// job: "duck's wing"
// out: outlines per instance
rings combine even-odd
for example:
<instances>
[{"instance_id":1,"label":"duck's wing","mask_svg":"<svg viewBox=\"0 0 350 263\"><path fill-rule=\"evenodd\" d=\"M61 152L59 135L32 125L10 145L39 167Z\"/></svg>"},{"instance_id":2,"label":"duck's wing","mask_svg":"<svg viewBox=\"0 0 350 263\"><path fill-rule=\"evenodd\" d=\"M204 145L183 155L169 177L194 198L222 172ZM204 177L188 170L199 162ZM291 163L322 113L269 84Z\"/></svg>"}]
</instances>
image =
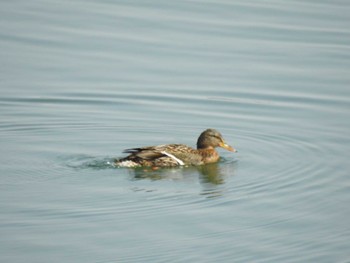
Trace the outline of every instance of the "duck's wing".
<instances>
[{"instance_id":1,"label":"duck's wing","mask_svg":"<svg viewBox=\"0 0 350 263\"><path fill-rule=\"evenodd\" d=\"M158 146L147 146L149 147L132 148L124 150L123 152L126 153L131 154L127 157L136 157L147 160L153 160L161 157L165 155L163 153L162 155L160 148L159 150Z\"/></svg>"},{"instance_id":2,"label":"duck's wing","mask_svg":"<svg viewBox=\"0 0 350 263\"><path fill-rule=\"evenodd\" d=\"M169 154L170 154L183 162L183 163L188 164L201 164L202 162L202 157L200 153L196 150L186 145L182 144L172 144L174 145L170 145L164 150Z\"/></svg>"},{"instance_id":3,"label":"duck's wing","mask_svg":"<svg viewBox=\"0 0 350 263\"><path fill-rule=\"evenodd\" d=\"M182 162L181 160L184 154L185 154L194 150L190 147L182 144L165 144L167 145L150 146L146 147L134 148L124 150L124 153L128 153L130 154L127 158L131 159L136 158L140 158L146 160L154 160L163 157L169 157L173 159L177 162L181 164Z\"/></svg>"}]
</instances>

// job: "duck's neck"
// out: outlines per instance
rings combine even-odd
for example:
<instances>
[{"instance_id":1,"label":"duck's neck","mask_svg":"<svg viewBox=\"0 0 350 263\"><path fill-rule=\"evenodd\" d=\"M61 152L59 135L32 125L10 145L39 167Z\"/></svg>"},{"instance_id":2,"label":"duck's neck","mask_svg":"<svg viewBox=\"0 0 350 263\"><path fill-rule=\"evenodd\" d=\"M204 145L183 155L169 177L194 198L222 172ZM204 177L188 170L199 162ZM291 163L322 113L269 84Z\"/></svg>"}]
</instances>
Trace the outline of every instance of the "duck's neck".
<instances>
[{"instance_id":1,"label":"duck's neck","mask_svg":"<svg viewBox=\"0 0 350 263\"><path fill-rule=\"evenodd\" d=\"M199 149L198 150L203 158L203 162L206 163L210 163L217 162L220 157L217 151L212 147L209 148Z\"/></svg>"}]
</instances>

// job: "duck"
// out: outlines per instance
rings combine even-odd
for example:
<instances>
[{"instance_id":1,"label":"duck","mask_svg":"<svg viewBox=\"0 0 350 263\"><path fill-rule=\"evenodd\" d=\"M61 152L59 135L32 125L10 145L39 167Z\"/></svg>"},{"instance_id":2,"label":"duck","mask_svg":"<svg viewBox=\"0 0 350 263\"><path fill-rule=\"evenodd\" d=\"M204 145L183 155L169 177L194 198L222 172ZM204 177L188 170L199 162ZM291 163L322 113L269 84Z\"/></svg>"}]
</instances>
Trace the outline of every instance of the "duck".
<instances>
[{"instance_id":1,"label":"duck","mask_svg":"<svg viewBox=\"0 0 350 263\"><path fill-rule=\"evenodd\" d=\"M119 167L151 167L155 168L162 167L191 166L189 165L202 165L216 162L220 159L220 155L216 150L217 146L232 152L237 152L237 150L225 142L220 132L214 129L207 129L201 133L197 141L197 148L195 149L184 144L167 144L126 149L122 152L130 155L123 158L115 160L115 165Z\"/></svg>"}]
</instances>

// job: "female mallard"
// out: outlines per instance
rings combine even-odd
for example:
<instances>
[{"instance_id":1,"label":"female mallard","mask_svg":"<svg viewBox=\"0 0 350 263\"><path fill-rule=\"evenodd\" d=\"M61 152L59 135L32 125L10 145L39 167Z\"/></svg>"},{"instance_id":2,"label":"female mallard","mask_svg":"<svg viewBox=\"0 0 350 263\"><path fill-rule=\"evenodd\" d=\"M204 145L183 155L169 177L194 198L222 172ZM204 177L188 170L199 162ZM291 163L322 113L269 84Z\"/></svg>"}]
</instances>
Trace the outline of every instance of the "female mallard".
<instances>
[{"instance_id":1,"label":"female mallard","mask_svg":"<svg viewBox=\"0 0 350 263\"><path fill-rule=\"evenodd\" d=\"M201 133L197 141L197 150L183 144L170 144L137 148L127 149L123 152L131 154L115 162L116 165L122 167L137 167L141 166L162 167L167 167L183 165L201 165L203 164L217 162L220 157L215 148L217 147L221 147L229 151L236 152L236 150L225 142L221 134L216 129L208 129Z\"/></svg>"}]
</instances>

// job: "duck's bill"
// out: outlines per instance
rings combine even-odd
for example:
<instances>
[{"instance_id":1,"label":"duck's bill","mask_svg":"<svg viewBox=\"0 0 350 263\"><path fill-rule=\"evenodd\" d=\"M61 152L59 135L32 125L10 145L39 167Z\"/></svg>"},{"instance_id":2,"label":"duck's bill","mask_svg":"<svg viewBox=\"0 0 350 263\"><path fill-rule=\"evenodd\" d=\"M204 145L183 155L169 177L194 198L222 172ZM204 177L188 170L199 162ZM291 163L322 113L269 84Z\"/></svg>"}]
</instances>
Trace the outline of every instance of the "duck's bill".
<instances>
[{"instance_id":1,"label":"duck's bill","mask_svg":"<svg viewBox=\"0 0 350 263\"><path fill-rule=\"evenodd\" d=\"M225 143L221 143L220 146L225 149L232 152L237 152L237 150L231 146Z\"/></svg>"}]
</instances>

